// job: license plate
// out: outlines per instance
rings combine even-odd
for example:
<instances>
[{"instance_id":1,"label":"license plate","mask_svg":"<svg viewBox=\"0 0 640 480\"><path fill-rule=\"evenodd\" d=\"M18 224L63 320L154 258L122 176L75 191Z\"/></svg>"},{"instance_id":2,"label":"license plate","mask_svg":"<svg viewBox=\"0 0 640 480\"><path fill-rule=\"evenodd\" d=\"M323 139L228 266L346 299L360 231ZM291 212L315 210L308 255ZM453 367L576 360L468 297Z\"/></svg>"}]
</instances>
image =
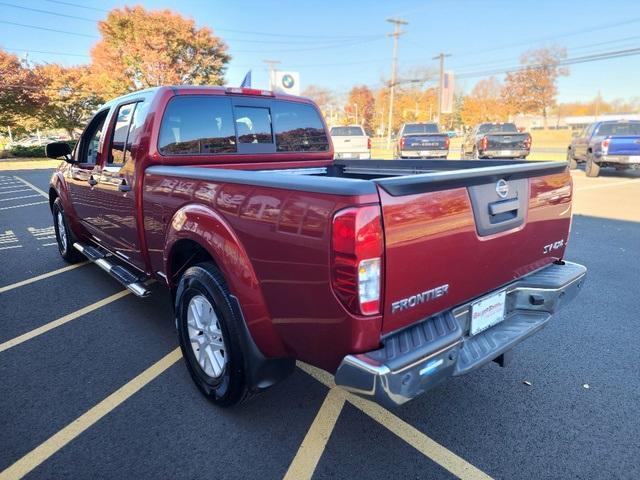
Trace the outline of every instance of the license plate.
<instances>
[{"instance_id":1,"label":"license plate","mask_svg":"<svg viewBox=\"0 0 640 480\"><path fill-rule=\"evenodd\" d=\"M437 155L437 152L431 151L420 151L419 154L421 156L433 156Z\"/></svg>"},{"instance_id":2,"label":"license plate","mask_svg":"<svg viewBox=\"0 0 640 480\"><path fill-rule=\"evenodd\" d=\"M498 293L484 297L471 305L471 314L470 335L474 335L483 331L504 320L504 316L506 296L506 290Z\"/></svg>"},{"instance_id":3,"label":"license plate","mask_svg":"<svg viewBox=\"0 0 640 480\"><path fill-rule=\"evenodd\" d=\"M506 156L513 156L515 152L512 150L505 150L504 152L503 150L503 155Z\"/></svg>"},{"instance_id":4,"label":"license plate","mask_svg":"<svg viewBox=\"0 0 640 480\"><path fill-rule=\"evenodd\" d=\"M640 163L640 156L629 156L628 159L629 163Z\"/></svg>"}]
</instances>

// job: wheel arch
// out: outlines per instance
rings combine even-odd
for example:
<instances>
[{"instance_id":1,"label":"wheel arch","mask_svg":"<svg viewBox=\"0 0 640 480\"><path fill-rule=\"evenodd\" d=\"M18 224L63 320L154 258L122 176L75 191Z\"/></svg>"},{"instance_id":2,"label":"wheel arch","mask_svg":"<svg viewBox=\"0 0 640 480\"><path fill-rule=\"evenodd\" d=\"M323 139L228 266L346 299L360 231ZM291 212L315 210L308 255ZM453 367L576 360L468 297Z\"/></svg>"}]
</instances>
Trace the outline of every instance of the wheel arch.
<instances>
[{"instance_id":1,"label":"wheel arch","mask_svg":"<svg viewBox=\"0 0 640 480\"><path fill-rule=\"evenodd\" d=\"M176 211L169 223L164 249L165 255L164 264L168 285L174 294L182 272L191 266L204 261L211 261L220 272L228 286L229 290L241 308L241 313L256 344L267 357L281 357L287 354L280 338L273 324L265 302L260 284L249 257L237 235L221 215L209 207L199 204L189 204Z\"/></svg>"}]
</instances>

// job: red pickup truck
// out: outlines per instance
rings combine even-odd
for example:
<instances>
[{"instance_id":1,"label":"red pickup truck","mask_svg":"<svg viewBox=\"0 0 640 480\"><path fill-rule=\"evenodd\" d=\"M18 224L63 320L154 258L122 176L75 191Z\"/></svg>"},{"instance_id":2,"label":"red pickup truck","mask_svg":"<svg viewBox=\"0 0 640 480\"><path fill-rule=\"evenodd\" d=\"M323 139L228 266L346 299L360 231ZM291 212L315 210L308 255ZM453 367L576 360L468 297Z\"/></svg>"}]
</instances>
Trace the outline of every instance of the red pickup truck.
<instances>
[{"instance_id":1,"label":"red pickup truck","mask_svg":"<svg viewBox=\"0 0 640 480\"><path fill-rule=\"evenodd\" d=\"M201 391L217 405L232 405L288 376L298 359L334 373L337 385L386 405L401 405L449 377L464 374L495 359L501 364L512 347L544 326L554 312L578 292L587 269L563 260L571 223L572 182L566 162L379 160L334 161L330 138L317 107L307 99L251 89L182 86L154 88L124 96L105 104L89 122L73 152L65 142L47 145L47 156L65 160L51 178L49 195L60 254L70 263L87 257L139 296L149 295L148 282L154 279L169 288L174 299L176 328L188 370Z\"/></svg>"}]
</instances>

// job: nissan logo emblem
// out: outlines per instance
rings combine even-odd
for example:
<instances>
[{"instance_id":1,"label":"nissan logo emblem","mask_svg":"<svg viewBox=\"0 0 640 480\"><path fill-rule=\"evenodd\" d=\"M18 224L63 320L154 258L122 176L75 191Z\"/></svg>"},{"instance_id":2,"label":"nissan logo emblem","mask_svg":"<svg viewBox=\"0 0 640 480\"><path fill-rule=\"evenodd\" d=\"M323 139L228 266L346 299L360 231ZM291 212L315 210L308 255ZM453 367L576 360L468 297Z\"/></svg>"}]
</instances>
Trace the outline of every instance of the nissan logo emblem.
<instances>
[{"instance_id":1,"label":"nissan logo emblem","mask_svg":"<svg viewBox=\"0 0 640 480\"><path fill-rule=\"evenodd\" d=\"M496 189L495 187L496 192L500 198L506 198L509 192L509 188L508 184L504 179L500 179L496 184Z\"/></svg>"}]
</instances>

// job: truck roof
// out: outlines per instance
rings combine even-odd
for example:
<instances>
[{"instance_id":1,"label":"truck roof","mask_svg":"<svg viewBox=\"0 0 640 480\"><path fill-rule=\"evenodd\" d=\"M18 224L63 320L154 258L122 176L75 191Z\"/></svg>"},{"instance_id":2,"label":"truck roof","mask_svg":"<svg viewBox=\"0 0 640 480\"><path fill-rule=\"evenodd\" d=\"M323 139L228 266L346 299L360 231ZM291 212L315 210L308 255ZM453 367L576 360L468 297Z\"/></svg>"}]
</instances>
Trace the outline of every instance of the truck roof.
<instances>
[{"instance_id":1,"label":"truck roof","mask_svg":"<svg viewBox=\"0 0 640 480\"><path fill-rule=\"evenodd\" d=\"M313 103L311 99L268 90L248 88L201 85L174 85L166 86L154 87L133 92L114 98L107 102L104 106L108 106L112 104L118 103L130 97L136 97L145 96L152 97L163 91L171 90L175 95L238 95L262 97L268 97L281 100L293 101L303 103Z\"/></svg>"}]
</instances>

